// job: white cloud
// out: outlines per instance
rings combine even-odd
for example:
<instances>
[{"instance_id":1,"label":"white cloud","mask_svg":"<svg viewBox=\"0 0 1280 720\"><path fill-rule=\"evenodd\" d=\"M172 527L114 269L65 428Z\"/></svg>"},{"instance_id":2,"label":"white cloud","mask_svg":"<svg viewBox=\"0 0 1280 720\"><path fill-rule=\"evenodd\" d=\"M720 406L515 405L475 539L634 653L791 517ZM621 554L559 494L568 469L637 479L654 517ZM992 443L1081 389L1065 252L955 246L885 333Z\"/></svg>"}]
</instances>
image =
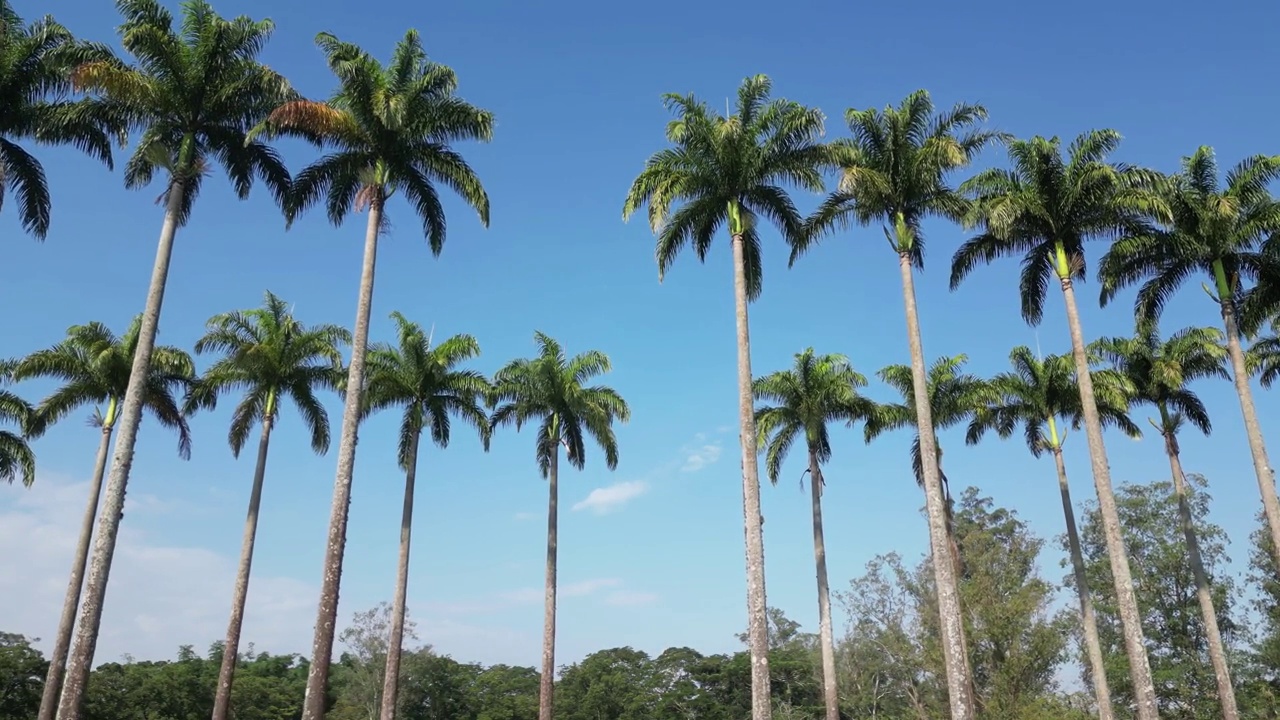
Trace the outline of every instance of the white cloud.
<instances>
[{"instance_id":1,"label":"white cloud","mask_svg":"<svg viewBox=\"0 0 1280 720\"><path fill-rule=\"evenodd\" d=\"M692 450L688 450L683 464L680 472L697 472L718 461L722 451L722 446L717 442L704 444ZM700 434L699 439L705 437Z\"/></svg>"},{"instance_id":2,"label":"white cloud","mask_svg":"<svg viewBox=\"0 0 1280 720\"><path fill-rule=\"evenodd\" d=\"M531 512L526 512L523 511L515 513L514 519L518 521L528 521L536 518L538 514Z\"/></svg>"},{"instance_id":3,"label":"white cloud","mask_svg":"<svg viewBox=\"0 0 1280 720\"><path fill-rule=\"evenodd\" d=\"M600 590L620 586L622 581L615 578L602 578L598 579L591 579L563 585L558 588L558 595L565 597L575 597L592 595Z\"/></svg>"},{"instance_id":4,"label":"white cloud","mask_svg":"<svg viewBox=\"0 0 1280 720\"><path fill-rule=\"evenodd\" d=\"M655 603L659 600L659 596L655 593L626 590L618 590L606 596L605 603L612 606L627 607L650 605Z\"/></svg>"},{"instance_id":5,"label":"white cloud","mask_svg":"<svg viewBox=\"0 0 1280 720\"><path fill-rule=\"evenodd\" d=\"M640 481L631 481L618 483L605 487L593 489L586 498L572 506L572 511L590 510L597 514L605 514L617 510L630 501L644 494L648 489L647 483Z\"/></svg>"}]
</instances>

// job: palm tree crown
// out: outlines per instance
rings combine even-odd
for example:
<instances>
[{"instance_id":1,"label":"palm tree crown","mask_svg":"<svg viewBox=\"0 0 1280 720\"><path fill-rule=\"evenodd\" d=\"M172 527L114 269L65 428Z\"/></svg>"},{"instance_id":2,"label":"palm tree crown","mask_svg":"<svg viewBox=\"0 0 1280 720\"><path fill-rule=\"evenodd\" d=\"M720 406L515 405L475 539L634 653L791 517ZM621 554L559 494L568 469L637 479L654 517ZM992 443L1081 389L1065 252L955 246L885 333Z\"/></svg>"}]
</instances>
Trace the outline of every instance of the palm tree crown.
<instances>
[{"instance_id":1,"label":"palm tree crown","mask_svg":"<svg viewBox=\"0 0 1280 720\"><path fill-rule=\"evenodd\" d=\"M433 441L441 448L448 447L452 415L477 429L487 450L490 437L488 417L483 406L491 386L482 374L474 370L458 369L457 365L478 356L480 352L479 343L470 335L456 335L432 348L430 336L417 324L395 311L392 315L398 330L398 345L378 344L369 349L367 385L364 397L366 415L391 407L404 407L404 417L400 427L398 459L403 467L415 459L410 457L413 440L424 430L429 430Z\"/></svg>"},{"instance_id":2,"label":"palm tree crown","mask_svg":"<svg viewBox=\"0 0 1280 720\"><path fill-rule=\"evenodd\" d=\"M976 199L967 220L980 226L982 232L961 245L953 257L950 284L954 291L976 267L1006 256L1021 256L1022 269L1019 288L1022 317L1032 326L1040 323L1051 276L1063 281L1083 279L1086 275L1085 242L1090 239L1115 237L1126 233L1143 232L1145 217L1159 204L1144 187L1151 177L1150 172L1105 160L1120 142L1120 134L1112 130L1095 130L1081 134L1072 142L1064 159L1058 137L1007 141L1012 169L992 168L966 181L960 189Z\"/></svg>"},{"instance_id":3,"label":"palm tree crown","mask_svg":"<svg viewBox=\"0 0 1280 720\"><path fill-rule=\"evenodd\" d=\"M18 144L16 140L29 139L41 144L71 145L101 161L111 169L113 165L111 146L113 136L124 142L123 127L102 103L92 100L71 101L66 98L71 92L70 71L78 65L111 57L110 50L99 44L77 41L67 29L48 16L27 25L14 9L9 0L0 0L0 207L8 189L15 192L21 226L42 241L46 236L50 225L51 199L42 164Z\"/></svg>"},{"instance_id":4,"label":"palm tree crown","mask_svg":"<svg viewBox=\"0 0 1280 720\"><path fill-rule=\"evenodd\" d=\"M529 422L540 422L535 456L544 477L548 475L553 456L563 444L569 463L579 469L584 468L586 437L591 436L604 452L607 468L615 469L618 462L618 447L612 425L615 420L627 422L631 415L626 403L614 389L606 386L586 386L587 382L611 369L609 358L601 352L590 350L568 359L559 343L538 331L534 336L540 350L536 358L514 360L495 374L490 400L495 409L491 421L492 428L514 423L517 430Z\"/></svg>"},{"instance_id":5,"label":"palm tree crown","mask_svg":"<svg viewBox=\"0 0 1280 720\"><path fill-rule=\"evenodd\" d=\"M850 424L866 418L874 412L875 404L857 392L868 383L865 376L853 369L846 357L838 354L816 355L811 347L796 355L793 368L758 378L754 381L753 392L756 400L774 403L756 409L757 431L766 439L766 466L768 477L776 485L785 458L797 438L803 438L808 449L821 464L830 460L831 452L827 423L834 421Z\"/></svg>"},{"instance_id":6,"label":"palm tree crown","mask_svg":"<svg viewBox=\"0 0 1280 720\"><path fill-rule=\"evenodd\" d=\"M219 314L208 321L205 334L195 344L196 353L216 352L221 355L194 386L186 401L186 412L215 408L220 394L238 391L244 393L233 413L228 438L233 454L238 457L254 426L266 420L276 420L282 399L292 398L310 432L312 449L319 454L326 453L331 439L327 411L315 395L315 389L337 389L344 371L341 347L350 343L350 333L345 328L327 324L307 327L293 317L286 302L268 291L262 308Z\"/></svg>"},{"instance_id":7,"label":"palm tree crown","mask_svg":"<svg viewBox=\"0 0 1280 720\"><path fill-rule=\"evenodd\" d=\"M246 137L248 130L284 101L296 95L286 80L257 60L274 27L270 20L255 21L243 16L228 20L220 17L206 0L184 1L181 22L175 26L173 15L156 0L115 0L124 21L120 29L122 46L137 60L132 68L117 61L100 60L84 63L73 72L75 86L101 94L141 134L135 151L125 166L125 187L137 188L149 185L158 169L170 176L163 198L175 183L182 188L177 222L185 225L205 175L214 162L223 166L238 197L247 198L255 176L261 179L278 202L285 202L290 184L289 175L277 153L271 147Z\"/></svg>"},{"instance_id":8,"label":"palm tree crown","mask_svg":"<svg viewBox=\"0 0 1280 720\"><path fill-rule=\"evenodd\" d=\"M33 432L34 409L22 398L6 390L0 389L0 423L18 426L18 432L7 430L0 430L0 479L10 484L20 477L25 487L29 487L35 482L35 456L28 443L28 438ZM0 383L7 383L11 379L15 361L0 361Z\"/></svg>"},{"instance_id":9,"label":"palm tree crown","mask_svg":"<svg viewBox=\"0 0 1280 720\"><path fill-rule=\"evenodd\" d=\"M839 186L817 209L792 247L792 263L825 233L857 224L885 223L885 234L896 252L909 254L915 267L923 268L924 244L921 222L931 216L960 220L967 206L963 198L945 183L947 173L967 165L984 146L1001 135L974 127L988 116L982 105L958 104L947 112L936 114L929 94L921 89L906 97L897 108L888 105L883 111L848 109L845 118L853 137L834 141L828 148L841 174Z\"/></svg>"},{"instance_id":10,"label":"palm tree crown","mask_svg":"<svg viewBox=\"0 0 1280 720\"><path fill-rule=\"evenodd\" d=\"M1257 340L1249 350L1246 358L1251 374L1255 374L1264 388L1270 388L1280 376L1280 320L1272 324L1271 332Z\"/></svg>"},{"instance_id":11,"label":"palm tree crown","mask_svg":"<svg viewBox=\"0 0 1280 720\"><path fill-rule=\"evenodd\" d=\"M417 32L410 29L397 45L387 67L354 44L343 42L327 32L319 34L315 41L325 54L331 71L339 78L339 88L327 103L299 99L281 105L260 128L264 132L299 136L333 150L297 174L288 211L289 219L322 200L332 223L340 225L350 210L381 204L396 191L402 192L421 221L432 253L440 255L446 236L445 214L436 186L443 183L477 211L484 226L489 226L489 198L473 169L450 145L462 140L491 140L494 116L456 96L457 76L450 67L429 61Z\"/></svg>"},{"instance_id":12,"label":"palm tree crown","mask_svg":"<svg viewBox=\"0 0 1280 720\"><path fill-rule=\"evenodd\" d=\"M1061 449L1066 433L1058 428L1058 421L1068 422L1077 430L1081 427L1083 412L1073 359L1070 355L1050 355L1039 359L1027 346L1018 346L1011 351L1009 358L1012 369L999 374L989 381L993 395L991 404L980 409L971 422L966 437L966 444L977 444L988 430L994 430L1002 438L1009 438L1021 424L1028 451L1038 458L1046 450L1051 452ZM1128 416L1129 397L1134 390L1126 376L1113 370L1092 370L1099 413L1104 426L1116 426L1131 437L1141 437L1141 430Z\"/></svg>"},{"instance_id":13,"label":"palm tree crown","mask_svg":"<svg viewBox=\"0 0 1280 720\"><path fill-rule=\"evenodd\" d=\"M938 358L928 369L926 386L935 430L946 429L969 419L980 409L989 405L992 390L988 381L974 374L963 372L963 367L968 361L967 355L961 354L955 356ZM904 402L878 404L866 419L864 433L866 442L870 442L885 432L917 425L916 414L913 400L914 388L910 367L905 365L890 365L877 372L878 376L902 395ZM911 447L913 471L918 483L923 483L919 436L917 432Z\"/></svg>"},{"instance_id":14,"label":"palm tree crown","mask_svg":"<svg viewBox=\"0 0 1280 720\"><path fill-rule=\"evenodd\" d=\"M726 224L731 235L742 236L747 294L753 301L762 291L761 249L758 222L762 216L774 224L789 243L797 237L803 223L784 186L792 186L815 192L823 190L822 169L830 153L817 140L823 133L824 118L820 110L782 99L768 99L773 85L767 76L758 75L745 79L738 91L735 113L726 118L692 95L666 94L663 103L677 115L667 126L666 137L674 146L652 154L630 188L623 209L623 220L647 203L650 226L657 236L656 257L661 280L684 247L690 244L700 260L705 260L716 232Z\"/></svg>"},{"instance_id":15,"label":"palm tree crown","mask_svg":"<svg viewBox=\"0 0 1280 720\"><path fill-rule=\"evenodd\" d=\"M1227 350L1223 344L1223 331L1209 327L1184 328L1162 342L1154 321L1139 322L1133 337L1102 338L1094 342L1092 349L1107 360L1133 385L1133 401L1149 403L1157 407L1161 414L1160 431L1167 435L1175 434L1184 421L1188 421L1207 436L1211 432L1212 426L1207 410L1197 395L1187 387L1188 383L1201 378L1231 379L1226 367Z\"/></svg>"},{"instance_id":16,"label":"palm tree crown","mask_svg":"<svg viewBox=\"0 0 1280 720\"><path fill-rule=\"evenodd\" d=\"M1237 303L1247 280L1257 280L1265 260L1260 251L1265 240L1280 231L1280 203L1268 192L1268 185L1280 176L1280 156L1253 156L1242 161L1226 174L1225 187L1220 184L1213 150L1202 146L1193 155L1183 158L1181 172L1162 180L1160 197L1169 217L1161 227L1127 235L1115 243L1102 261L1098 274L1102 283L1101 301L1105 306L1119 290L1144 280L1135 301L1136 313L1144 319L1157 319L1168 300L1185 281L1200 271L1212 278L1217 301Z\"/></svg>"},{"instance_id":17,"label":"palm tree crown","mask_svg":"<svg viewBox=\"0 0 1280 720\"><path fill-rule=\"evenodd\" d=\"M97 426L114 426L126 391L141 328L141 316L133 320L122 336L117 336L102 323L95 322L69 327L66 339L49 348L35 352L18 361L13 368L12 379L51 378L62 381L62 385L36 406L36 423L42 428L60 421L69 413L88 404L96 405L91 423ZM178 431L179 453L185 459L190 457L191 437L179 400L195 380L194 362L188 353L176 347L160 346L155 349L148 374L144 405L161 425Z\"/></svg>"}]
</instances>

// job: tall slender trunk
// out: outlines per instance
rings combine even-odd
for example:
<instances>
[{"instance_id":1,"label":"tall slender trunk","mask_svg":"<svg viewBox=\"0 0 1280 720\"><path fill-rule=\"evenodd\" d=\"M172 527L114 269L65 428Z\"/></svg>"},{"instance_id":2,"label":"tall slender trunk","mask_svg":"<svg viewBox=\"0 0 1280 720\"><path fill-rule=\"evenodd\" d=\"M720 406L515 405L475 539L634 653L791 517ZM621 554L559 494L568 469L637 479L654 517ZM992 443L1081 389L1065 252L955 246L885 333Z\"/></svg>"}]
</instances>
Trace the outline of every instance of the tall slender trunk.
<instances>
[{"instance_id":1,"label":"tall slender trunk","mask_svg":"<svg viewBox=\"0 0 1280 720\"><path fill-rule=\"evenodd\" d=\"M85 512L83 517L58 628L43 689L38 720L55 720L58 702L75 623L100 495L114 426L117 403L112 398L105 413Z\"/></svg>"},{"instance_id":2,"label":"tall slender trunk","mask_svg":"<svg viewBox=\"0 0 1280 720\"><path fill-rule=\"evenodd\" d=\"M1224 322L1228 353L1232 369L1232 377L1239 400L1254 468L1263 503L1264 513L1268 524L1276 566L1280 570L1280 498L1278 498L1274 471L1270 466L1265 445L1253 400L1249 375L1246 366L1233 302L1229 298L1220 302L1221 314Z\"/></svg>"},{"instance_id":3,"label":"tall slender trunk","mask_svg":"<svg viewBox=\"0 0 1280 720\"><path fill-rule=\"evenodd\" d=\"M558 540L558 466L559 444L557 439L548 469L548 516L545 579L544 629L542 649L539 700L539 720L551 720L553 712L555 665L556 608Z\"/></svg>"},{"instance_id":4,"label":"tall slender trunk","mask_svg":"<svg viewBox=\"0 0 1280 720\"><path fill-rule=\"evenodd\" d=\"M1222 636L1220 630L1207 574L1205 570L1189 501L1189 492L1180 461L1180 453L1176 435L1169 430L1165 430L1165 445L1170 464L1178 507L1179 516L1196 587L1196 594L1204 624L1209 654L1214 673L1224 720L1239 720L1239 713ZM1167 410L1160 408L1165 428L1169 427Z\"/></svg>"},{"instance_id":5,"label":"tall slender trunk","mask_svg":"<svg viewBox=\"0 0 1280 720\"><path fill-rule=\"evenodd\" d=\"M391 622L380 709L380 720L395 720L398 704L398 690L405 620L411 539L417 460L421 435L420 429L412 437L405 469L405 484L400 535L400 544L396 588L392 609Z\"/></svg>"},{"instance_id":6,"label":"tall slender trunk","mask_svg":"<svg viewBox=\"0 0 1280 720\"><path fill-rule=\"evenodd\" d=\"M271 432L273 427L272 413L274 404L274 394L267 400L267 410L262 422L261 433L251 493L242 540L242 547L234 590L232 605L226 634L211 720L227 720L230 699L244 617L254 549Z\"/></svg>"},{"instance_id":7,"label":"tall slender trunk","mask_svg":"<svg viewBox=\"0 0 1280 720\"><path fill-rule=\"evenodd\" d=\"M322 720L326 712L327 686L336 628L338 604L361 407L364 392L366 352L374 284L378 237L381 225L384 196L375 192L369 210L357 310L347 382L336 474L321 589L314 632L313 647L304 700L302 720Z\"/></svg>"},{"instance_id":8,"label":"tall slender trunk","mask_svg":"<svg viewBox=\"0 0 1280 720\"><path fill-rule=\"evenodd\" d=\"M813 533L819 612L819 630L826 720L839 720L839 698L836 675L834 647L823 524L821 498L824 479L815 449L810 448L809 455Z\"/></svg>"},{"instance_id":9,"label":"tall slender trunk","mask_svg":"<svg viewBox=\"0 0 1280 720\"><path fill-rule=\"evenodd\" d=\"M748 305L743 238L741 234L734 234L731 240L734 277L735 310L737 341L738 390L746 559L748 621L748 644L751 657L751 696L752 720L772 720L770 671L768 661L769 649L766 602L764 554L758 463L757 436L754 415L753 377L751 368Z\"/></svg>"},{"instance_id":10,"label":"tall slender trunk","mask_svg":"<svg viewBox=\"0 0 1280 720\"><path fill-rule=\"evenodd\" d=\"M1069 275L1059 274L1072 343L1072 353L1082 405L1082 412L1091 464L1110 564L1116 591L1117 601L1133 690L1137 720L1158 720L1158 708L1137 601L1112 484L1099 415L1072 281Z\"/></svg>"},{"instance_id":11,"label":"tall slender trunk","mask_svg":"<svg viewBox=\"0 0 1280 720\"><path fill-rule=\"evenodd\" d=\"M941 644L947 679L948 696L952 720L974 720L975 711L966 655L962 613L953 556L951 552L944 497L941 483L936 441L928 395L926 371L920 332L910 252L900 252L899 257L913 380L913 391L920 445L927 514L940 617Z\"/></svg>"},{"instance_id":12,"label":"tall slender trunk","mask_svg":"<svg viewBox=\"0 0 1280 720\"><path fill-rule=\"evenodd\" d=\"M126 392L122 400L115 451L105 490L105 500L97 522L98 530L73 651L70 656L57 714L58 720L80 720L81 707L95 652L111 565L123 512L127 485L146 396L147 382L163 301L185 184L180 175L171 180L167 191L166 208Z\"/></svg>"},{"instance_id":13,"label":"tall slender trunk","mask_svg":"<svg viewBox=\"0 0 1280 720\"><path fill-rule=\"evenodd\" d=\"M1068 539L1069 551L1080 609L1084 639L1098 711L1099 720L1111 720L1115 718L1094 609L1089 588L1062 450L1058 441L1054 420L1050 418L1050 431L1054 438L1052 452L1056 468Z\"/></svg>"},{"instance_id":14,"label":"tall slender trunk","mask_svg":"<svg viewBox=\"0 0 1280 720\"><path fill-rule=\"evenodd\" d=\"M957 585L957 592L959 592L959 585L964 577L964 566L958 539L954 513L954 502L949 487L949 480L942 466L943 450L940 444L937 444L938 474L942 485L948 545ZM968 680L968 693L975 705L973 716L977 717L977 704L981 701L974 685L971 660L967 640L967 632L962 632L960 636L962 647L961 657L964 664L964 675Z\"/></svg>"}]
</instances>

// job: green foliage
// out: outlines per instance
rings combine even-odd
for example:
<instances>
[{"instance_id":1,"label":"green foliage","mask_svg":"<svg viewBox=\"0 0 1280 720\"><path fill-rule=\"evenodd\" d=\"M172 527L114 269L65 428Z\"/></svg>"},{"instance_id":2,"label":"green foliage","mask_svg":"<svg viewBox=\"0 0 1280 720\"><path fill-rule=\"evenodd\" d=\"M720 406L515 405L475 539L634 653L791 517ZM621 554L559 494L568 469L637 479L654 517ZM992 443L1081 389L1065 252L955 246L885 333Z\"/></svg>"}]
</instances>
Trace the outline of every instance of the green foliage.
<instances>
[{"instance_id":1,"label":"green foliage","mask_svg":"<svg viewBox=\"0 0 1280 720\"><path fill-rule=\"evenodd\" d=\"M48 663L39 651L31 647L31 640L21 635L0 632L0 720L28 720L36 715L39 708L44 678L48 669Z\"/></svg>"},{"instance_id":2,"label":"green foliage","mask_svg":"<svg viewBox=\"0 0 1280 720\"><path fill-rule=\"evenodd\" d=\"M72 90L70 72L81 63L108 60L112 54L106 46L77 40L49 15L28 24L17 14L9 0L0 0L0 209L9 190L15 193L21 225L40 241L46 237L51 221L51 198L42 164L17 142L30 139L40 144L70 145L92 156L111 168L113 164L111 148L112 139L124 140L122 123L104 104L92 99L73 101L66 98Z\"/></svg>"},{"instance_id":3,"label":"green foliage","mask_svg":"<svg viewBox=\"0 0 1280 720\"><path fill-rule=\"evenodd\" d=\"M540 349L537 358L513 360L495 374L488 404L496 406L489 424L494 428L512 423L518 431L526 423L539 422L536 444L536 459L544 478L548 476L554 456L563 444L569 464L579 469L584 468L586 439L589 435L604 451L607 468L616 469L618 461L618 449L613 427L615 421L627 422L630 417L629 407L616 391L606 386L587 386L588 381L611 370L609 357L592 349L568 359L559 343L541 332L535 332L535 341Z\"/></svg>"},{"instance_id":4,"label":"green foliage","mask_svg":"<svg viewBox=\"0 0 1280 720\"><path fill-rule=\"evenodd\" d=\"M703 262L720 227L742 238L748 300L758 299L762 289L761 240L758 227L761 217L775 225L788 243L797 242L802 230L802 220L786 191L786 185L819 193L824 187L821 170L830 164L830 152L816 141L823 133L824 117L820 110L782 99L768 99L773 85L766 75L747 77L738 89L734 114L725 117L692 95L665 94L664 105L677 116L667 125L666 138L673 146L652 154L632 184L623 206L623 220L647 204L650 228L657 235L656 258L661 281L681 251L688 245Z\"/></svg>"},{"instance_id":5,"label":"green foliage","mask_svg":"<svg viewBox=\"0 0 1280 720\"><path fill-rule=\"evenodd\" d=\"M293 400L310 432L312 449L321 455L328 450L330 430L327 412L315 395L315 389L336 389L343 378L344 368L340 348L351 341L350 331L334 325L305 326L294 317L285 301L267 291L263 307L220 314L207 321L205 334L196 342L195 351L199 353L213 352L220 355L194 386L186 399L184 411L189 414L199 410L214 410L220 395L230 392L244 393L232 414L228 442L234 455L238 456L254 426L268 419L275 421L281 401L287 397Z\"/></svg>"},{"instance_id":6,"label":"green foliage","mask_svg":"<svg viewBox=\"0 0 1280 720\"><path fill-rule=\"evenodd\" d=\"M278 203L285 203L291 180L279 155L270 147L246 136L251 127L295 94L285 78L257 60L274 28L270 20L255 21L245 16L227 20L218 15L206 0L184 1L179 22L158 0L115 0L123 21L119 29L122 47L137 61L132 67L112 58L82 63L72 74L76 86L104 97L113 111L121 115L129 128L140 133L134 153L125 166L125 187L140 188L150 184L158 169L168 175L163 198L174 183L182 183L178 222L185 225L208 170L216 163L224 168L238 197L247 198L256 176L265 184Z\"/></svg>"},{"instance_id":7,"label":"green foliage","mask_svg":"<svg viewBox=\"0 0 1280 720\"><path fill-rule=\"evenodd\" d=\"M1186 552L1171 481L1159 481L1147 484L1127 484L1117 487L1118 508L1137 591L1137 596L1162 718L1177 720L1207 720L1221 716L1196 597L1196 587ZM1203 477L1189 473L1190 506L1223 637L1229 655L1235 655L1244 639L1244 629L1236 620L1234 583L1225 570L1227 538L1222 528L1208 521L1209 497ZM1094 598L1100 636L1113 697L1118 708L1131 702L1132 693L1115 599L1109 594L1097 593ZM1087 505L1080 533L1090 587L1111 587L1111 572L1097 506Z\"/></svg>"},{"instance_id":8,"label":"green foliage","mask_svg":"<svg viewBox=\"0 0 1280 720\"><path fill-rule=\"evenodd\" d=\"M827 423L842 421L850 425L869 416L875 409L875 404L858 394L858 389L867 385L866 377L853 369L846 357L832 354L816 356L811 347L796 355L794 368L754 379L753 393L757 402L763 401L777 404L759 407L756 411L757 432L765 441L767 474L772 483L777 483L782 464L796 439L803 436L807 451L819 464L830 461L831 451ZM821 484L821 477L810 479Z\"/></svg>"},{"instance_id":9,"label":"green foliage","mask_svg":"<svg viewBox=\"0 0 1280 720\"><path fill-rule=\"evenodd\" d=\"M0 479L10 484L20 478L24 486L29 487L35 482L35 457L28 440L36 413L29 403L14 393L0 389L0 423L16 427L18 432L0 428Z\"/></svg>"},{"instance_id":10,"label":"green foliage","mask_svg":"<svg viewBox=\"0 0 1280 720\"><path fill-rule=\"evenodd\" d=\"M141 315L133 319L123 335L117 336L103 324L96 321L70 327L64 340L47 349L36 351L12 365L12 378L16 381L38 378L56 379L63 384L40 402L36 408L33 422L40 431L64 419L71 412L88 404L96 405L91 424L105 428L113 428L126 391L140 335ZM178 432L179 452L184 459L190 456L191 436L178 399L195 381L194 363L187 351L171 346L159 346L154 349L148 374L144 406L161 425Z\"/></svg>"},{"instance_id":11,"label":"green foliage","mask_svg":"<svg viewBox=\"0 0 1280 720\"><path fill-rule=\"evenodd\" d=\"M486 228L489 221L489 199L478 177L451 145L462 140L491 140L494 121L492 113L475 107L456 96L457 76L450 67L429 61L417 32L410 29L396 46L386 67L355 44L340 41L330 33L321 33L315 38L340 86L327 103L296 99L277 107L256 130L305 138L332 151L298 173L286 208L289 221L316 203L324 202L330 222L340 226L349 211L382 203L396 191L402 192L423 224L423 231L434 254L442 252L446 231L445 215L436 186L441 184L459 194L479 215Z\"/></svg>"}]
</instances>

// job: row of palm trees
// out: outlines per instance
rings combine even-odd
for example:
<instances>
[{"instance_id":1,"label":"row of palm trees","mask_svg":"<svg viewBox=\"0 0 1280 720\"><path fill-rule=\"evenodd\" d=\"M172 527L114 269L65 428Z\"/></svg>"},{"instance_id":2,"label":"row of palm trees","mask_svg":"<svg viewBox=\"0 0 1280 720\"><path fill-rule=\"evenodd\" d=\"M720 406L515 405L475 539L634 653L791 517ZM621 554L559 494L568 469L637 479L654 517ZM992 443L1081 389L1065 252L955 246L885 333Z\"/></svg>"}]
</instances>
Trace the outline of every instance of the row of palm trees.
<instances>
[{"instance_id":1,"label":"row of palm trees","mask_svg":"<svg viewBox=\"0 0 1280 720\"><path fill-rule=\"evenodd\" d=\"M771 82L758 75L742 83L734 112L724 117L691 95L666 96L676 116L666 129L669 146L650 157L625 198L624 219L647 205L661 277L687 244L704 259L718 230L727 226L733 260L754 719L770 718L763 553L747 304L762 294L761 218L776 226L797 261L829 233L854 225L880 224L898 260L908 332L912 399L939 600L940 628L953 719L974 717L962 620L947 529L947 510L914 291L915 273L923 267L923 219L940 216L977 232L952 258L953 289L980 265L1005 256L1021 256L1020 292L1024 319L1038 324L1050 281L1057 280L1065 300L1080 407L1115 584L1139 719L1154 720L1157 707L1106 458L1101 397L1090 368L1073 285L1085 275L1085 240L1113 241L1100 266L1104 303L1124 288L1139 283L1137 316L1152 322L1177 287L1200 270L1213 280L1211 296L1221 309L1227 349L1272 538L1280 548L1280 506L1251 396L1243 344L1280 308L1277 266L1280 209L1266 188L1280 172L1280 158L1257 156L1241 162L1220 183L1211 151L1201 148L1172 176L1108 161L1120 138L1109 130L1085 132L1064 151L1056 138L1019 140L983 127L985 108L964 104L939 112L922 90L895 106L845 113L851 137L822 143L823 113L792 101L770 99ZM260 179L281 208L286 224L319 203L337 225L352 211L368 211L363 263L346 389L330 528L304 717L321 718L337 609L357 427L365 403L369 320L378 240L388 199L398 191L409 201L435 254L446 239L439 183L461 195L487 226L489 198L454 143L491 138L493 115L458 98L453 70L428 60L416 33L408 31L385 66L361 49L325 33L316 38L339 87L327 102L304 99L257 58L273 29L270 21L221 18L205 0L186 2L179 22L155 0L119 0L121 45L136 61L129 65L100 45L78 41L48 19L27 25L1 0L0 128L6 181L15 187L22 223L39 238L48 230L50 199L38 161L9 138L74 144L110 163L111 139L138 138L125 170L126 186L141 187L163 174L165 213L127 387L113 419L118 432L74 650L69 661L59 716L76 719L93 651L150 369L170 259L178 227L186 223L208 169L221 164L241 197ZM292 177L266 139L299 136L327 153ZM995 142L1008 148L1010 167L988 170L954 188L949 178ZM833 171L840 181L810 218L801 217L787 193L790 187L821 193Z\"/></svg>"},{"instance_id":2,"label":"row of palm trees","mask_svg":"<svg viewBox=\"0 0 1280 720\"><path fill-rule=\"evenodd\" d=\"M490 379L460 366L481 353L473 336L458 335L433 345L431 335L399 313L393 313L398 343L370 345L361 420L386 409L402 411L396 459L406 475L398 567L380 718L395 718L400 656L405 620L413 504L420 440L425 431L439 448L448 447L454 419L476 429L487 451L494 427L539 423L535 458L550 487L547 566L547 621L544 651L545 677L554 678L554 657L558 464L562 444L569 464L582 469L588 437L600 445L610 470L616 466L619 452L611 424L629 419L628 405L613 389L588 383L610 369L609 358L595 350L570 358L556 341L537 332L538 357L511 362ZM154 419L178 432L180 456L190 458L189 416L216 408L220 396L239 394L230 422L228 444L237 458L257 427L259 438L254 474L212 718L229 717L231 691L240 643L271 436L284 401L292 401L309 432L313 451L324 455L330 446L330 421L317 391L344 391L346 372L342 349L352 341L350 331L334 325L306 326L294 318L285 302L268 291L262 308L215 315L194 347L197 354L214 353L219 357L199 376L190 353L175 347L157 347L147 380L145 408ZM64 341L3 366L5 382L43 378L59 380L59 387L34 408L10 393L16 405L0 408L0 416L23 429L23 435L12 434L22 456L35 463L29 443L76 409L94 405L94 423L102 430L97 459L45 685L42 714L54 714L64 676L117 409L126 392L140 332L140 317L119 338L99 322L71 327Z\"/></svg>"}]
</instances>

